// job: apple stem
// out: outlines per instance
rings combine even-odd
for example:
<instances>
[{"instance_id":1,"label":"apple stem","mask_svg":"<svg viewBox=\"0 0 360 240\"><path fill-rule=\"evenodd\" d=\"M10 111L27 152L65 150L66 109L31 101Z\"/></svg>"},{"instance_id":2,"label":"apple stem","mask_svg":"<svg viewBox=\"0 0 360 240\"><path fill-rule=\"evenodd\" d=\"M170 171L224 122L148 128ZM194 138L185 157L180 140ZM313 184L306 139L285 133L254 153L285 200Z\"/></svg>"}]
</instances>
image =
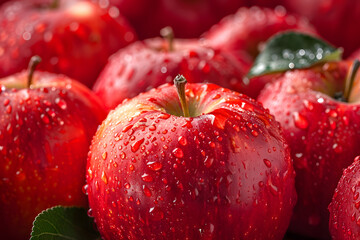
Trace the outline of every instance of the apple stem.
<instances>
[{"instance_id":1,"label":"apple stem","mask_svg":"<svg viewBox=\"0 0 360 240\"><path fill-rule=\"evenodd\" d=\"M59 6L59 0L53 0L50 6L51 9L57 9Z\"/></svg>"},{"instance_id":2,"label":"apple stem","mask_svg":"<svg viewBox=\"0 0 360 240\"><path fill-rule=\"evenodd\" d=\"M348 102L349 98L353 85L357 72L360 66L360 64L359 60L355 59L351 67L346 80L346 84L345 88L344 97L345 101Z\"/></svg>"},{"instance_id":3,"label":"apple stem","mask_svg":"<svg viewBox=\"0 0 360 240\"><path fill-rule=\"evenodd\" d=\"M184 118L185 117L190 117L188 105L185 94L185 87L187 82L186 78L182 75L181 76L180 74L176 76L174 80L174 84L177 90L178 96L180 100L182 110Z\"/></svg>"},{"instance_id":4,"label":"apple stem","mask_svg":"<svg viewBox=\"0 0 360 240\"><path fill-rule=\"evenodd\" d=\"M27 83L28 88L30 87L32 83L33 77L34 72L37 66L41 61L41 58L39 56L35 55L36 56L31 57L28 67L28 85Z\"/></svg>"},{"instance_id":5,"label":"apple stem","mask_svg":"<svg viewBox=\"0 0 360 240\"><path fill-rule=\"evenodd\" d=\"M173 29L169 26L165 27L160 30L160 35L165 39L168 41L168 51L170 51L170 52L174 50L173 42L174 38L174 34Z\"/></svg>"}]
</instances>

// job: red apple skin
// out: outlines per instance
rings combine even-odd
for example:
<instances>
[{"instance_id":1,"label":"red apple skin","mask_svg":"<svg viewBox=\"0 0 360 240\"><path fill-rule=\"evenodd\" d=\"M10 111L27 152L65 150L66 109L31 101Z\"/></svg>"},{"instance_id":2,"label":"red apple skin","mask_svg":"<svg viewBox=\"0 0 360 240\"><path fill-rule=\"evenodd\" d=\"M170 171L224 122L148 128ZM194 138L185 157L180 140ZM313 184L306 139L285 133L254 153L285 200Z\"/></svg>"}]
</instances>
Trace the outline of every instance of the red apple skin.
<instances>
[{"instance_id":1,"label":"red apple skin","mask_svg":"<svg viewBox=\"0 0 360 240\"><path fill-rule=\"evenodd\" d=\"M185 76L189 83L202 82L208 82L213 83L241 92L246 86L242 79L250 67L246 62L240 63L227 53L204 46L201 46L197 40L184 40L178 39L174 40L174 50L169 52L168 41L160 38L155 38L139 42L134 43L113 55L95 83L93 90L102 100L109 109L113 109L126 98L131 98L150 89L172 81L176 75L180 73Z\"/></svg>"},{"instance_id":2,"label":"red apple skin","mask_svg":"<svg viewBox=\"0 0 360 240\"><path fill-rule=\"evenodd\" d=\"M282 239L287 228L296 199L294 184L294 173L288 147L283 138L280 126L269 113L260 104L244 95L212 84L188 84L186 92L191 117L180 117L181 109L175 86L166 84L124 102L111 112L98 130L92 142L87 165L87 190L90 208L89 215L94 217L98 228L104 239L276 239Z\"/></svg>"},{"instance_id":3,"label":"red apple skin","mask_svg":"<svg viewBox=\"0 0 360 240\"><path fill-rule=\"evenodd\" d=\"M360 175L360 158L359 155L349 167L345 169L335 190L333 198L331 204L329 205L330 217L329 227L331 233L332 239L337 240L355 240L360 239L360 216L359 207L360 181L359 183Z\"/></svg>"},{"instance_id":4,"label":"red apple skin","mask_svg":"<svg viewBox=\"0 0 360 240\"><path fill-rule=\"evenodd\" d=\"M197 38L214 24L216 24L220 19L229 14L233 13L240 7L245 5L244 0L166 0L154 0L150 1L144 0L109 0L109 4L116 6L120 11L130 22L138 34L140 39L152 38L158 36L160 29L167 26L171 26L174 30L176 37L183 38Z\"/></svg>"},{"instance_id":5,"label":"red apple skin","mask_svg":"<svg viewBox=\"0 0 360 240\"><path fill-rule=\"evenodd\" d=\"M290 231L319 239L329 239L328 227L329 213L327 209L343 169L351 164L355 156L360 155L360 114L360 105L353 100L351 104L338 101L333 98L334 94L343 90L349 66L349 62L336 62L317 66L311 69L289 71L282 75L273 83L267 85L260 95L258 99L276 118L284 129L285 137L290 147L296 173L296 188L298 196L298 200L290 226Z\"/></svg>"},{"instance_id":6,"label":"red apple skin","mask_svg":"<svg viewBox=\"0 0 360 240\"><path fill-rule=\"evenodd\" d=\"M359 31L352 31L357 28L360 21L360 2L351 0L319 0L315 1L311 0L283 0L283 5L291 12L303 15L305 17L315 26L321 36L334 45L338 47L344 47L344 57L349 56L352 52L359 48L360 35Z\"/></svg>"},{"instance_id":7,"label":"red apple skin","mask_svg":"<svg viewBox=\"0 0 360 240\"><path fill-rule=\"evenodd\" d=\"M272 36L277 33L288 30L292 30L316 35L316 30L310 25L306 19L296 16L288 14L282 6L274 9L265 8L261 8L254 6L256 7L244 8L238 9L236 13L225 17L217 24L204 34L204 39L207 44L217 49L221 49L226 50L237 56L238 59L242 59L244 54L248 55L251 62L255 59L265 42Z\"/></svg>"},{"instance_id":8,"label":"red apple skin","mask_svg":"<svg viewBox=\"0 0 360 240\"><path fill-rule=\"evenodd\" d=\"M103 9L91 2L78 0L60 0L58 8L52 10L49 6L52 0L33 0L29 1L12 1L0 8L0 22L1 26L0 37L0 77L4 77L20 71L26 68L30 58L34 55L38 55L44 60L39 69L51 72L64 74L81 82L89 87L91 87L105 64L109 56L121 48L136 40L135 33L118 11Z\"/></svg>"},{"instance_id":9,"label":"red apple skin","mask_svg":"<svg viewBox=\"0 0 360 240\"><path fill-rule=\"evenodd\" d=\"M86 162L88 150L92 137L101 121L106 117L106 113L98 98L83 85L62 75L56 75L48 73L36 72L33 81L31 88L26 88L27 73L23 72L0 80L0 197L0 231L3 239L29 239L32 224L37 214L49 207L57 205L88 207L87 200L82 190L85 180ZM11 86L26 87L20 90Z\"/></svg>"}]
</instances>

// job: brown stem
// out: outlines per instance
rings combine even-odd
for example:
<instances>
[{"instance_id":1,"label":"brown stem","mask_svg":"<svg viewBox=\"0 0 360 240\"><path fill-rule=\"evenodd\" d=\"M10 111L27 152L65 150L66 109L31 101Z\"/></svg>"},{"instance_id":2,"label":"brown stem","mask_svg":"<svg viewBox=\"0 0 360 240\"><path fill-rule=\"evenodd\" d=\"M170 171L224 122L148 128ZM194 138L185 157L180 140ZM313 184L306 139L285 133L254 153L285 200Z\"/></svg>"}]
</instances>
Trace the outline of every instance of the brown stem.
<instances>
[{"instance_id":1,"label":"brown stem","mask_svg":"<svg viewBox=\"0 0 360 240\"><path fill-rule=\"evenodd\" d=\"M174 34L173 29L169 26L165 27L160 30L160 35L165 39L168 41L168 51L170 51L170 52L174 50L173 42L174 38Z\"/></svg>"},{"instance_id":2,"label":"brown stem","mask_svg":"<svg viewBox=\"0 0 360 240\"><path fill-rule=\"evenodd\" d=\"M179 74L179 75L176 76L174 80L174 84L177 90L178 96L180 100L182 110L184 118L185 117L190 117L188 105L185 94L185 88L187 81L184 76Z\"/></svg>"},{"instance_id":3,"label":"brown stem","mask_svg":"<svg viewBox=\"0 0 360 240\"><path fill-rule=\"evenodd\" d=\"M355 59L353 63L348 74L345 85L344 98L346 102L348 102L351 91L352 90L354 81L358 70L360 66L360 64L359 60Z\"/></svg>"},{"instance_id":4,"label":"brown stem","mask_svg":"<svg viewBox=\"0 0 360 240\"><path fill-rule=\"evenodd\" d=\"M33 56L30 60L28 67L28 80L27 85L28 89L30 87L32 83L33 77L34 72L37 66L41 61L41 58L39 56L35 55L36 56Z\"/></svg>"},{"instance_id":5,"label":"brown stem","mask_svg":"<svg viewBox=\"0 0 360 240\"><path fill-rule=\"evenodd\" d=\"M50 7L51 9L55 9L59 8L60 2L60 0L53 0L51 3Z\"/></svg>"}]
</instances>

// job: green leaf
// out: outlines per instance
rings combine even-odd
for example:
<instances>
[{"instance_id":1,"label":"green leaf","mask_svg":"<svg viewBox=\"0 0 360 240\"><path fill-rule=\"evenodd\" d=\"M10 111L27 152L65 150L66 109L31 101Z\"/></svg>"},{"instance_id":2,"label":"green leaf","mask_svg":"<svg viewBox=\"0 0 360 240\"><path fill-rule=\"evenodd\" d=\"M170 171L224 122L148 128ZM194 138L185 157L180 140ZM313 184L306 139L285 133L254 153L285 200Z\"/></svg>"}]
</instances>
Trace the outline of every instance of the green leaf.
<instances>
[{"instance_id":1,"label":"green leaf","mask_svg":"<svg viewBox=\"0 0 360 240\"><path fill-rule=\"evenodd\" d=\"M57 206L45 210L36 217L34 222L30 240L95 240L100 239L99 233L94 229L93 220L88 217L86 209L77 207L67 207Z\"/></svg>"},{"instance_id":2,"label":"green leaf","mask_svg":"<svg viewBox=\"0 0 360 240\"><path fill-rule=\"evenodd\" d=\"M337 49L318 38L302 33L289 31L284 33L278 34L271 38L266 44L265 48L258 56L248 74L248 77L252 77L271 73L282 72L292 69L299 69L308 68L316 64L323 62L341 60L342 56L342 49Z\"/></svg>"}]
</instances>

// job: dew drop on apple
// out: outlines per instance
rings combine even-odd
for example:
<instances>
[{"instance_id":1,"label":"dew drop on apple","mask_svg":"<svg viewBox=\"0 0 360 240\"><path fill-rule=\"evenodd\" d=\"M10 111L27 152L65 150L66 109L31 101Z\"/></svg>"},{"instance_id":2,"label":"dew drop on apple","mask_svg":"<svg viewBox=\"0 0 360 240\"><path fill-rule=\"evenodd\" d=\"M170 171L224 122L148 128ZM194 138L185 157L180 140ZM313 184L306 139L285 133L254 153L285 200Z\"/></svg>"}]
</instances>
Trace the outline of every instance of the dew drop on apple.
<instances>
[{"instance_id":1,"label":"dew drop on apple","mask_svg":"<svg viewBox=\"0 0 360 240\"><path fill-rule=\"evenodd\" d=\"M121 151L120 153L120 157L121 159L125 159L126 157L126 156L125 152Z\"/></svg>"},{"instance_id":2,"label":"dew drop on apple","mask_svg":"<svg viewBox=\"0 0 360 240\"><path fill-rule=\"evenodd\" d=\"M150 197L152 196L152 192L151 191L147 186L143 185L143 191L145 195L145 196Z\"/></svg>"},{"instance_id":3,"label":"dew drop on apple","mask_svg":"<svg viewBox=\"0 0 360 240\"><path fill-rule=\"evenodd\" d=\"M106 185L108 183L108 179L106 174L103 170L101 177L101 179Z\"/></svg>"},{"instance_id":4,"label":"dew drop on apple","mask_svg":"<svg viewBox=\"0 0 360 240\"><path fill-rule=\"evenodd\" d=\"M16 172L16 177L20 182L25 180L26 178L26 174L21 170L20 170Z\"/></svg>"},{"instance_id":5,"label":"dew drop on apple","mask_svg":"<svg viewBox=\"0 0 360 240\"><path fill-rule=\"evenodd\" d=\"M48 124L50 123L50 119L44 114L43 115L42 113L40 117L43 122L43 123Z\"/></svg>"},{"instance_id":6,"label":"dew drop on apple","mask_svg":"<svg viewBox=\"0 0 360 240\"><path fill-rule=\"evenodd\" d=\"M148 168L154 171L158 171L162 169L162 164L159 162L148 162L147 164Z\"/></svg>"},{"instance_id":7,"label":"dew drop on apple","mask_svg":"<svg viewBox=\"0 0 360 240\"><path fill-rule=\"evenodd\" d=\"M146 173L144 173L141 177L143 181L148 182L152 182L153 181L153 177L150 175Z\"/></svg>"},{"instance_id":8,"label":"dew drop on apple","mask_svg":"<svg viewBox=\"0 0 360 240\"><path fill-rule=\"evenodd\" d=\"M173 151L174 156L178 158L183 158L184 155L182 150L179 148L175 148Z\"/></svg>"},{"instance_id":9,"label":"dew drop on apple","mask_svg":"<svg viewBox=\"0 0 360 240\"><path fill-rule=\"evenodd\" d=\"M87 212L87 214L89 217L93 217L93 212L92 208L89 208Z\"/></svg>"},{"instance_id":10,"label":"dew drop on apple","mask_svg":"<svg viewBox=\"0 0 360 240\"><path fill-rule=\"evenodd\" d=\"M214 161L214 158L207 156L206 156L204 161L204 165L208 168L210 168L212 165Z\"/></svg>"},{"instance_id":11,"label":"dew drop on apple","mask_svg":"<svg viewBox=\"0 0 360 240\"><path fill-rule=\"evenodd\" d=\"M270 160L266 159L263 159L264 163L266 166L266 167L271 168L272 165Z\"/></svg>"},{"instance_id":12,"label":"dew drop on apple","mask_svg":"<svg viewBox=\"0 0 360 240\"><path fill-rule=\"evenodd\" d=\"M162 220L164 218L164 214L162 210L158 207L155 206L155 207L150 208L149 212L151 217L152 217L153 220L158 221Z\"/></svg>"},{"instance_id":13,"label":"dew drop on apple","mask_svg":"<svg viewBox=\"0 0 360 240\"><path fill-rule=\"evenodd\" d=\"M67 108L67 104L66 103L63 99L57 98L56 97L55 102L62 110L65 110Z\"/></svg>"},{"instance_id":14,"label":"dew drop on apple","mask_svg":"<svg viewBox=\"0 0 360 240\"><path fill-rule=\"evenodd\" d=\"M187 141L185 137L184 136L180 136L178 139L179 144L183 145L181 146L186 146L187 145Z\"/></svg>"},{"instance_id":15,"label":"dew drop on apple","mask_svg":"<svg viewBox=\"0 0 360 240\"><path fill-rule=\"evenodd\" d=\"M300 128L301 129L307 129L307 128L309 124L307 119L299 113L297 112L296 111L293 115L294 122L296 127Z\"/></svg>"},{"instance_id":16,"label":"dew drop on apple","mask_svg":"<svg viewBox=\"0 0 360 240\"><path fill-rule=\"evenodd\" d=\"M144 138L141 139L132 144L131 147L132 152L135 152L139 149L140 145L144 142Z\"/></svg>"},{"instance_id":17,"label":"dew drop on apple","mask_svg":"<svg viewBox=\"0 0 360 240\"><path fill-rule=\"evenodd\" d=\"M86 195L88 195L88 192L89 186L90 185L86 184L82 187L82 192Z\"/></svg>"},{"instance_id":18,"label":"dew drop on apple","mask_svg":"<svg viewBox=\"0 0 360 240\"><path fill-rule=\"evenodd\" d=\"M273 196L278 196L278 188L274 185L271 183L269 183L268 186L270 190L271 194L275 195Z\"/></svg>"}]
</instances>

